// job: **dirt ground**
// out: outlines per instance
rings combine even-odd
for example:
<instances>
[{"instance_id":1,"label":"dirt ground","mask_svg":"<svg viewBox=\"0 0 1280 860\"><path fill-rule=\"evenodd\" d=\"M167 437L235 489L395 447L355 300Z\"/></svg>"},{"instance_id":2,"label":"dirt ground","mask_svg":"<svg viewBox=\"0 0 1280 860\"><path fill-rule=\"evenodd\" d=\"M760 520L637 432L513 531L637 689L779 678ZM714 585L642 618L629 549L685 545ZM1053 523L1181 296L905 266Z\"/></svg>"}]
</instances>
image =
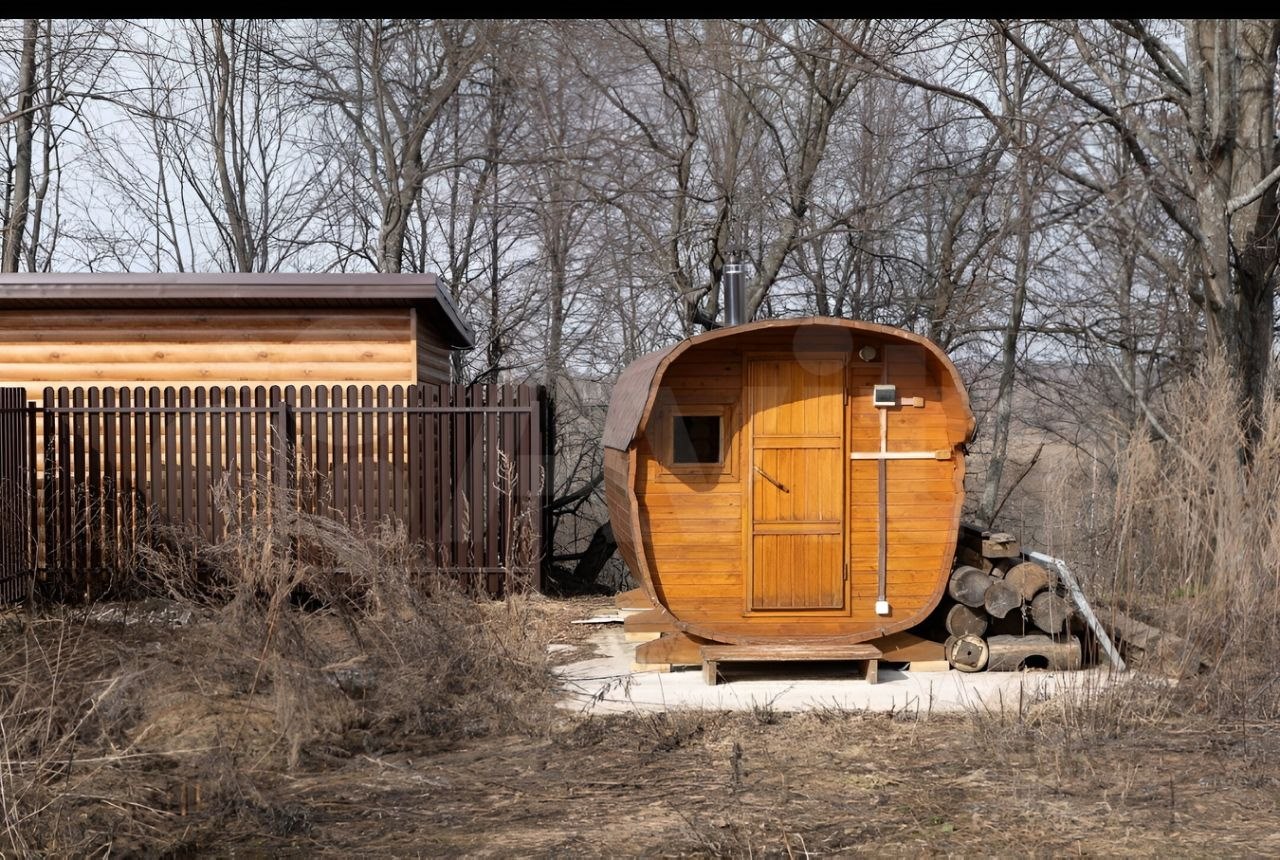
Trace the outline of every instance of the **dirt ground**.
<instances>
[{"instance_id":1,"label":"dirt ground","mask_svg":"<svg viewBox=\"0 0 1280 860\"><path fill-rule=\"evenodd\" d=\"M991 854L996 856L1073 854L1142 856L1271 855L1278 853L1276 739L1249 741L1254 751L1245 755L1239 735L1170 731L1145 737L1048 744L1016 733L976 741L974 727L954 718L911 724L841 713L793 716L686 714L666 719L594 718L564 728L548 739L500 738L433 754L359 758L329 773L305 776L281 787L305 818L305 833L261 842L256 847L489 856L682 856Z\"/></svg>"},{"instance_id":2,"label":"dirt ground","mask_svg":"<svg viewBox=\"0 0 1280 860\"><path fill-rule=\"evenodd\" d=\"M1187 718L1137 718L1131 710L1049 702L1019 713L948 716L875 715L833 708L787 715L765 706L737 715L693 710L661 714L585 715L547 706L545 717L512 730L463 731L446 738L392 725L313 737L290 766L281 766L268 699L224 695L197 684L135 697L130 748L80 753L74 770L99 769L93 781L66 780L79 794L64 804L62 830L112 853L255 853L516 856L793 856L958 854L1188 856L1280 855L1280 734L1273 725L1215 726ZM112 665L130 666L129 678L150 671L138 654L174 662L172 634L135 627L117 636ZM592 603L545 603L540 610L554 641L581 649L586 632L567 621L593 611ZM192 732L193 720L161 717L196 712L216 715L221 735Z\"/></svg>"}]
</instances>

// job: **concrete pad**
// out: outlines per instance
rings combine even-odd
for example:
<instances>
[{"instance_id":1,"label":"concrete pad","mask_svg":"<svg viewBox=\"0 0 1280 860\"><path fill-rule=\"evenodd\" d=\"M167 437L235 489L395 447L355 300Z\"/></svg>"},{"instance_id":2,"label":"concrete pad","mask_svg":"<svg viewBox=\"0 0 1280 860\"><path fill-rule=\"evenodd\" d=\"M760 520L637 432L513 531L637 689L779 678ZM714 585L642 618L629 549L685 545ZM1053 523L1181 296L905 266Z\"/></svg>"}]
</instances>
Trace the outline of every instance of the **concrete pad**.
<instances>
[{"instance_id":1,"label":"concrete pad","mask_svg":"<svg viewBox=\"0 0 1280 860\"><path fill-rule=\"evenodd\" d=\"M627 642L620 628L600 628L588 642L598 651L596 656L556 668L564 694L559 707L593 713L634 713L684 708L737 711L767 706L779 711L801 711L819 709L916 713L1017 710L1066 689L1098 689L1122 678L1104 667L1074 672L963 673L955 671L914 673L880 668L879 683L872 686L856 675L861 670L851 663L798 664L792 663L722 665L722 682L715 686L706 686L698 669L665 673L632 671L635 644Z\"/></svg>"}]
</instances>

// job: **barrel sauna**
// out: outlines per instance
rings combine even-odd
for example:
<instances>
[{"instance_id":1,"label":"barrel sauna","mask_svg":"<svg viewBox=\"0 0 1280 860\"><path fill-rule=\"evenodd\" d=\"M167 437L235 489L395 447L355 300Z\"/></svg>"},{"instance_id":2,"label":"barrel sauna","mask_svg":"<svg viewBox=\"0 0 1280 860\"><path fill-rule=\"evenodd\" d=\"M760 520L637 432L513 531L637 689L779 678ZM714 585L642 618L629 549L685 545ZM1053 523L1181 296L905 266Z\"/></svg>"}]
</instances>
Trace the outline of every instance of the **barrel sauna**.
<instances>
[{"instance_id":1,"label":"barrel sauna","mask_svg":"<svg viewBox=\"0 0 1280 860\"><path fill-rule=\"evenodd\" d=\"M705 333L636 360L621 375L612 394L603 441L607 503L620 553L654 604L665 609L682 633L723 644L855 644L904 630L922 621L940 601L951 571L963 499L965 447L975 423L957 370L938 346L916 334L870 323L828 318L754 322Z\"/></svg>"}]
</instances>

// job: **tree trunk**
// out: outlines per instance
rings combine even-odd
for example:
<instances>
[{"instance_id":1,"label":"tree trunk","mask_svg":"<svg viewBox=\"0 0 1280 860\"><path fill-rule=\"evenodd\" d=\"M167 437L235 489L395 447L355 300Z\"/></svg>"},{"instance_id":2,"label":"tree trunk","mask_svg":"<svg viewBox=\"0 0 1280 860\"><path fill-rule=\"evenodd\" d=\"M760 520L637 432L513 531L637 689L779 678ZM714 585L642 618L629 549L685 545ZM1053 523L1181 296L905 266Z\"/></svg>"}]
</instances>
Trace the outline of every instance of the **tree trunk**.
<instances>
[{"instance_id":1,"label":"tree trunk","mask_svg":"<svg viewBox=\"0 0 1280 860\"><path fill-rule=\"evenodd\" d=\"M23 42L18 85L18 115L15 121L16 148L13 171L13 192L8 221L5 226L0 271L10 273L17 272L28 214L32 164L34 115L33 106L35 86L36 48L38 29L38 19L24 19Z\"/></svg>"},{"instance_id":2,"label":"tree trunk","mask_svg":"<svg viewBox=\"0 0 1280 860\"><path fill-rule=\"evenodd\" d=\"M1280 42L1280 23L1270 20L1193 20L1187 22L1188 77L1191 91L1188 113L1193 157L1190 167L1199 234L1196 245L1204 290L1197 298L1205 312L1209 352L1225 361L1238 383L1250 451L1260 433L1263 402L1270 367L1273 336L1276 267L1280 257L1276 226L1277 216L1276 179L1272 177L1279 155L1275 137L1276 51Z\"/></svg>"},{"instance_id":3,"label":"tree trunk","mask_svg":"<svg viewBox=\"0 0 1280 860\"><path fill-rule=\"evenodd\" d=\"M986 666L987 671L1017 671L1025 669L1042 669L1062 671L1077 670L1081 667L1082 657L1080 641L1075 636L1059 642L1045 636L1032 634L1027 636L994 636L987 640L989 654Z\"/></svg>"},{"instance_id":4,"label":"tree trunk","mask_svg":"<svg viewBox=\"0 0 1280 860\"><path fill-rule=\"evenodd\" d=\"M1013 410L1014 384L1019 342L1027 293L1034 199L1027 171L1031 168L1019 159L1016 167L1018 200L1017 249L1012 297L1002 345L1001 368L992 433L992 447L979 507L976 516L984 525L991 526L996 515L1001 481L1006 460Z\"/></svg>"}]
</instances>

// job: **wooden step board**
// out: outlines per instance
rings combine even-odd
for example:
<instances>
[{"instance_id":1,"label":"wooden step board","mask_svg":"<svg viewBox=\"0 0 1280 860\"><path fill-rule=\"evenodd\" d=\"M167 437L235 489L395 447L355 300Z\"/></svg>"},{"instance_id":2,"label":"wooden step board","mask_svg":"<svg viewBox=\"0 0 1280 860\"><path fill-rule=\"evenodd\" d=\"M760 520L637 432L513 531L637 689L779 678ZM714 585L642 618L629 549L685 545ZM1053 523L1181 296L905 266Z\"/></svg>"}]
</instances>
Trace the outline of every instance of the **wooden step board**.
<instances>
[{"instance_id":1,"label":"wooden step board","mask_svg":"<svg viewBox=\"0 0 1280 860\"><path fill-rule=\"evenodd\" d=\"M614 601L616 608L624 612L635 612L655 609L654 604L642 588L638 588L616 594Z\"/></svg>"},{"instance_id":2,"label":"wooden step board","mask_svg":"<svg viewBox=\"0 0 1280 860\"><path fill-rule=\"evenodd\" d=\"M669 668L673 666L698 666L702 665L701 648L713 643L699 637L677 632L662 634L658 639L638 644L635 653L635 663L642 666L655 665Z\"/></svg>"},{"instance_id":3,"label":"wooden step board","mask_svg":"<svg viewBox=\"0 0 1280 860\"><path fill-rule=\"evenodd\" d=\"M883 655L881 650L870 644L840 645L811 644L797 645L770 645L720 645L704 646L701 650L704 680L709 685L716 685L719 677L719 664L726 662L767 662L854 661L866 663L865 678L870 685L878 682L878 664Z\"/></svg>"},{"instance_id":4,"label":"wooden step board","mask_svg":"<svg viewBox=\"0 0 1280 860\"><path fill-rule=\"evenodd\" d=\"M675 623L675 619L663 609L659 608L627 614L624 618L623 624L626 641L637 642L644 642L657 639L662 634L678 632Z\"/></svg>"}]
</instances>

